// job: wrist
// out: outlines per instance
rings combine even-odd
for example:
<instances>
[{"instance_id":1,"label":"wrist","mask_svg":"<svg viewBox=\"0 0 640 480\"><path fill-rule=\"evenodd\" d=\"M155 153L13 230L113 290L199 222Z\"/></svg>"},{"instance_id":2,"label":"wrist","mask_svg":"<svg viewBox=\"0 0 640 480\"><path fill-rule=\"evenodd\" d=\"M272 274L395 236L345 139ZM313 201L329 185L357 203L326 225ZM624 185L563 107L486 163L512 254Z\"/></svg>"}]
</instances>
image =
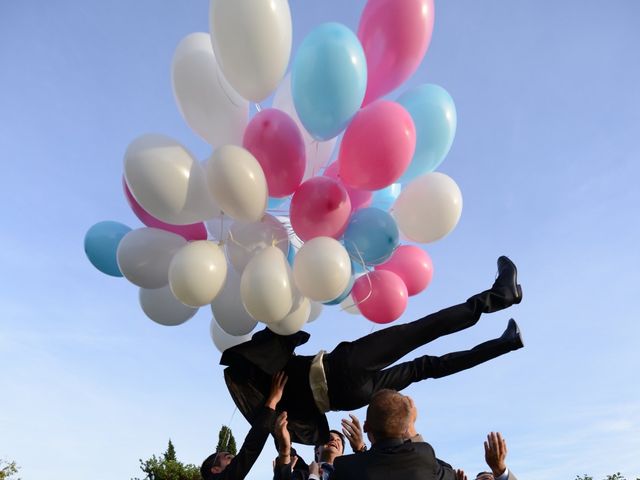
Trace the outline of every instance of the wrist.
<instances>
[{"instance_id":1,"label":"wrist","mask_svg":"<svg viewBox=\"0 0 640 480\"><path fill-rule=\"evenodd\" d=\"M492 472L494 477L497 478L501 476L505 473L507 468L506 465L500 465L502 466L492 467Z\"/></svg>"},{"instance_id":2,"label":"wrist","mask_svg":"<svg viewBox=\"0 0 640 480\"><path fill-rule=\"evenodd\" d=\"M354 448L353 449L354 452L365 452L367 449L367 447L365 443L363 443Z\"/></svg>"}]
</instances>

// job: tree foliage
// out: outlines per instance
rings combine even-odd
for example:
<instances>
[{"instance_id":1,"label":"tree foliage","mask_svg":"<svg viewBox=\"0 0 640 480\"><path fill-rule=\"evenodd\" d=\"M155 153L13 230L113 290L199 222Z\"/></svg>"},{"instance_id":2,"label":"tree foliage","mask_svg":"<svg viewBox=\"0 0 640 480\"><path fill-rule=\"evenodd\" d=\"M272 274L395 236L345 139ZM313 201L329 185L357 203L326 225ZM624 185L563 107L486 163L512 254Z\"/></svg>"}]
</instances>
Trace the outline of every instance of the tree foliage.
<instances>
[{"instance_id":1,"label":"tree foliage","mask_svg":"<svg viewBox=\"0 0 640 480\"><path fill-rule=\"evenodd\" d=\"M144 461L140 458L140 468L145 475L142 479L149 480L201 480L199 468L192 464L184 464L177 460L176 452L173 443L169 439L167 450L159 458L154 455L150 458ZM140 480L137 476L134 480Z\"/></svg>"},{"instance_id":2,"label":"tree foliage","mask_svg":"<svg viewBox=\"0 0 640 480\"><path fill-rule=\"evenodd\" d=\"M216 452L228 452L236 456L237 450L236 443L231 429L227 426L223 425L219 431L219 435L218 444L216 448Z\"/></svg>"},{"instance_id":3,"label":"tree foliage","mask_svg":"<svg viewBox=\"0 0 640 480\"><path fill-rule=\"evenodd\" d=\"M19 468L15 461L7 461L0 459L0 480L20 480L17 475Z\"/></svg>"}]
</instances>

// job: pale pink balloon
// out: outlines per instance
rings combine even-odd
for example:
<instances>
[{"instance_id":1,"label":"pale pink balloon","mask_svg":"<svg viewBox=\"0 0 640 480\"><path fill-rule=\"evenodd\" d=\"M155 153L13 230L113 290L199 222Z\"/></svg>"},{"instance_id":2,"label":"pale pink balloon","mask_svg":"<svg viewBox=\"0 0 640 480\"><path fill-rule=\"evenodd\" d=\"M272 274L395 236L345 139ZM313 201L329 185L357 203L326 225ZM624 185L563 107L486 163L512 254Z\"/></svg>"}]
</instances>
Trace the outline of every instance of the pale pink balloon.
<instances>
[{"instance_id":1,"label":"pale pink balloon","mask_svg":"<svg viewBox=\"0 0 640 480\"><path fill-rule=\"evenodd\" d=\"M330 166L326 168L324 175L337 180L344 186L348 193L351 203L351 211L353 212L361 208L365 208L371 205L373 195L371 191L355 189L343 183L340 178L339 173L339 162L333 162Z\"/></svg>"},{"instance_id":2,"label":"pale pink balloon","mask_svg":"<svg viewBox=\"0 0 640 480\"><path fill-rule=\"evenodd\" d=\"M366 56L368 73L366 94L363 102L363 106L390 92L409 78L418 68L428 48L432 35L434 20L434 0L368 0L360 20L358 35Z\"/></svg>"},{"instance_id":3,"label":"pale pink balloon","mask_svg":"<svg viewBox=\"0 0 640 480\"><path fill-rule=\"evenodd\" d=\"M270 197L284 197L293 193L300 184L304 174L306 163L305 156L306 156L304 140L294 120L281 110L273 109L265 109L257 114L248 125L244 133L243 144L244 148L251 152L261 165L266 177Z\"/></svg>"},{"instance_id":4,"label":"pale pink balloon","mask_svg":"<svg viewBox=\"0 0 640 480\"><path fill-rule=\"evenodd\" d=\"M290 209L290 221L293 229L303 242L319 236L326 236L338 239L342 236L347 226L351 211L351 205L348 193L344 187L338 180L323 176L311 178L300 185L292 197Z\"/></svg>"},{"instance_id":5,"label":"pale pink balloon","mask_svg":"<svg viewBox=\"0 0 640 480\"><path fill-rule=\"evenodd\" d=\"M355 281L351 295L363 316L373 322L380 324L389 323L399 318L407 307L408 297L407 288L401 278L393 272L382 270L376 270L360 277Z\"/></svg>"},{"instance_id":6,"label":"pale pink balloon","mask_svg":"<svg viewBox=\"0 0 640 480\"><path fill-rule=\"evenodd\" d=\"M379 100L360 110L354 117L344 135L339 152L339 174L342 181L352 188L364 190L376 190L384 188L395 182L407 169L414 155L416 140L415 126L409 113L399 103L383 100Z\"/></svg>"},{"instance_id":7,"label":"pale pink balloon","mask_svg":"<svg viewBox=\"0 0 640 480\"><path fill-rule=\"evenodd\" d=\"M423 250L417 246L409 245L402 245L396 249L390 259L386 262L375 267L378 270L383 270L392 272L399 276L406 285L409 297L415 295L426 289L431 281L433 274L433 265L430 256Z\"/></svg>"},{"instance_id":8,"label":"pale pink balloon","mask_svg":"<svg viewBox=\"0 0 640 480\"><path fill-rule=\"evenodd\" d=\"M139 203L135 199L128 186L123 176L122 182L126 198L133 212L140 220L146 226L160 229L174 233L181 236L189 241L202 240L206 240L208 234L205 224L201 222L199 223L183 225L174 225L163 222L145 211Z\"/></svg>"}]
</instances>

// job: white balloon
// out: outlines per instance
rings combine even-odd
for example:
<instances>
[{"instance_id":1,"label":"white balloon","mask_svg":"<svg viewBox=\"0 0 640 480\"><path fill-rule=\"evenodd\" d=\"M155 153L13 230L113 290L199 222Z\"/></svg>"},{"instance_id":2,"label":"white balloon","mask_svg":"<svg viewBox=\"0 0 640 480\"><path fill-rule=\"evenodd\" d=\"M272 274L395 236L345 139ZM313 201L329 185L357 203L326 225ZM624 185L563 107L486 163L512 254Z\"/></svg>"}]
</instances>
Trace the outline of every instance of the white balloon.
<instances>
[{"instance_id":1,"label":"white balloon","mask_svg":"<svg viewBox=\"0 0 640 480\"><path fill-rule=\"evenodd\" d=\"M183 225L200 222L218 215L220 211L209 193L203 168L187 149L171 138L162 135L148 134L135 139L129 146L125 154L124 167L125 179L134 197L147 212L164 222L176 225Z\"/></svg>"},{"instance_id":2,"label":"white balloon","mask_svg":"<svg viewBox=\"0 0 640 480\"><path fill-rule=\"evenodd\" d=\"M243 134L248 122L249 103L235 91L222 74L212 48L210 36L206 33L192 33L184 38L179 44L173 56L172 69L172 84L174 95L180 112L187 123L195 132L211 145L216 146L228 144L241 144Z\"/></svg>"},{"instance_id":3,"label":"white balloon","mask_svg":"<svg viewBox=\"0 0 640 480\"><path fill-rule=\"evenodd\" d=\"M288 0L210 0L210 31L213 48L224 75L232 86L245 98L257 103L269 96L283 78L288 64L292 46L292 23Z\"/></svg>"},{"instance_id":4,"label":"white balloon","mask_svg":"<svg viewBox=\"0 0 640 480\"><path fill-rule=\"evenodd\" d=\"M360 315L361 313L358 307L351 295L350 295L340 303L341 310L347 313L354 315Z\"/></svg>"},{"instance_id":5,"label":"white balloon","mask_svg":"<svg viewBox=\"0 0 640 480\"><path fill-rule=\"evenodd\" d=\"M191 242L176 253L170 265L169 272L169 284L175 297L186 305L197 307L211 303L223 287L227 271L227 263L222 249L216 244L210 241L203 240Z\"/></svg>"},{"instance_id":6,"label":"white balloon","mask_svg":"<svg viewBox=\"0 0 640 480\"><path fill-rule=\"evenodd\" d=\"M251 153L244 148L233 145L227 145L217 148L206 164L205 169L210 193L223 212L234 219L249 222L259 221L264 215L267 205L268 194L266 177L259 163Z\"/></svg>"},{"instance_id":7,"label":"white balloon","mask_svg":"<svg viewBox=\"0 0 640 480\"><path fill-rule=\"evenodd\" d=\"M178 235L164 230L153 228L140 228L127 233L119 243L117 251L117 259L118 265L124 277L132 283L140 287L150 289L160 288L167 285L169 266L176 252L187 243L185 239Z\"/></svg>"},{"instance_id":8,"label":"white balloon","mask_svg":"<svg viewBox=\"0 0 640 480\"><path fill-rule=\"evenodd\" d=\"M335 148L337 137L331 139L326 141L318 141L312 137L310 133L306 131L296 112L291 91L291 76L289 73L284 79L276 91L273 101L273 108L281 110L288 114L294 121L302 134L305 145L306 155L306 166L302 181L304 181L314 176L322 173L322 169L328 165Z\"/></svg>"},{"instance_id":9,"label":"white balloon","mask_svg":"<svg viewBox=\"0 0 640 480\"><path fill-rule=\"evenodd\" d=\"M285 226L274 217L267 213L260 222L235 222L229 229L226 244L226 252L230 262L238 273L242 273L252 258L266 248L275 245L285 256L288 254L289 242L289 236Z\"/></svg>"},{"instance_id":10,"label":"white balloon","mask_svg":"<svg viewBox=\"0 0 640 480\"><path fill-rule=\"evenodd\" d=\"M309 299L303 296L299 295L293 305L291 310L285 318L277 322L268 324L268 328L279 335L291 335L301 330L308 320L310 315L311 307Z\"/></svg>"},{"instance_id":11,"label":"white balloon","mask_svg":"<svg viewBox=\"0 0 640 480\"><path fill-rule=\"evenodd\" d=\"M226 333L236 336L245 335L251 332L257 324L257 321L248 314L242 302L240 294L240 276L236 273L234 269L228 269L226 281L223 288L216 298L211 304L211 308L214 316L219 325Z\"/></svg>"},{"instance_id":12,"label":"white balloon","mask_svg":"<svg viewBox=\"0 0 640 480\"><path fill-rule=\"evenodd\" d=\"M285 256L278 248L271 246L259 252L248 264L241 276L241 298L246 310L254 319L266 323L280 322L290 312L293 302L293 290L290 278L290 269Z\"/></svg>"},{"instance_id":13,"label":"white balloon","mask_svg":"<svg viewBox=\"0 0 640 480\"><path fill-rule=\"evenodd\" d=\"M313 300L321 302L331 301L342 295L349 283L351 275L351 261L348 253L341 243L331 237L316 237L304 243L295 256L293 271L295 282L302 294Z\"/></svg>"},{"instance_id":14,"label":"white balloon","mask_svg":"<svg viewBox=\"0 0 640 480\"><path fill-rule=\"evenodd\" d=\"M215 318L212 318L210 325L210 335L215 346L221 353L230 348L237 345L251 340L251 335L235 336L230 335L223 330L217 323Z\"/></svg>"},{"instance_id":15,"label":"white balloon","mask_svg":"<svg viewBox=\"0 0 640 480\"><path fill-rule=\"evenodd\" d=\"M323 304L319 302L317 302L311 301L311 309L307 323L310 323L316 320L322 314L323 308Z\"/></svg>"},{"instance_id":16,"label":"white balloon","mask_svg":"<svg viewBox=\"0 0 640 480\"><path fill-rule=\"evenodd\" d=\"M393 206L391 212L395 219L402 234L412 241L423 243L434 242L444 237L454 229L460 219L463 203L461 191L455 181L443 173L435 172L419 177L410 182L402 191Z\"/></svg>"},{"instance_id":17,"label":"white balloon","mask_svg":"<svg viewBox=\"0 0 640 480\"><path fill-rule=\"evenodd\" d=\"M139 302L142 309L148 318L161 325L168 326L174 326L182 324L191 318L197 313L198 308L188 307L175 298L168 285L157 289L147 289L141 288L139 292Z\"/></svg>"}]
</instances>

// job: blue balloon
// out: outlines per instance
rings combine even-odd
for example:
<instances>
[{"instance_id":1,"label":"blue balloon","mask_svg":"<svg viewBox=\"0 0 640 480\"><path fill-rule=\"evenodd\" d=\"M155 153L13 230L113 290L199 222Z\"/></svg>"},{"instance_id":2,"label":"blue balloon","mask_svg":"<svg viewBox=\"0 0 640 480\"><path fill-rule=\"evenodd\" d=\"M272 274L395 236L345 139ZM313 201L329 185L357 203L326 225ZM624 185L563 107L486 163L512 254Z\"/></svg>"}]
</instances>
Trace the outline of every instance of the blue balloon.
<instances>
[{"instance_id":1,"label":"blue balloon","mask_svg":"<svg viewBox=\"0 0 640 480\"><path fill-rule=\"evenodd\" d=\"M94 225L87 231L84 241L84 246L85 252L90 262L100 271L110 276L119 277L123 276L117 264L117 249L121 240L132 228L118 222L110 221L103 221Z\"/></svg>"},{"instance_id":2,"label":"blue balloon","mask_svg":"<svg viewBox=\"0 0 640 480\"><path fill-rule=\"evenodd\" d=\"M328 302L323 302L324 305L335 305L339 304L350 295L352 289L355 281L354 275L351 275L348 286L340 296L333 300Z\"/></svg>"},{"instance_id":3,"label":"blue balloon","mask_svg":"<svg viewBox=\"0 0 640 480\"><path fill-rule=\"evenodd\" d=\"M404 184L419 176L434 171L442 162L448 153L455 137L457 122L456 108L453 100L447 91L438 85L430 84L423 84L405 93L397 100L409 113L414 121L416 132L416 147L414 155L409 167L398 181Z\"/></svg>"},{"instance_id":4,"label":"blue balloon","mask_svg":"<svg viewBox=\"0 0 640 480\"><path fill-rule=\"evenodd\" d=\"M399 243L399 232L395 221L390 214L377 208L363 208L353 214L344 235L344 245L352 259L357 262L362 258L366 265L375 265L385 262L392 254Z\"/></svg>"},{"instance_id":5,"label":"blue balloon","mask_svg":"<svg viewBox=\"0 0 640 480\"><path fill-rule=\"evenodd\" d=\"M402 185L399 183L395 183L385 188L374 192L373 193L371 206L385 211L389 211L392 206L399 195L400 194Z\"/></svg>"},{"instance_id":6,"label":"blue balloon","mask_svg":"<svg viewBox=\"0 0 640 480\"><path fill-rule=\"evenodd\" d=\"M344 130L353 116L359 109L364 98L367 82L367 66L363 49L356 35L344 25L337 23L325 23L314 29L304 40L300 46L293 63L291 81L292 95L296 111L306 130L317 140L327 140L334 137Z\"/></svg>"}]
</instances>

